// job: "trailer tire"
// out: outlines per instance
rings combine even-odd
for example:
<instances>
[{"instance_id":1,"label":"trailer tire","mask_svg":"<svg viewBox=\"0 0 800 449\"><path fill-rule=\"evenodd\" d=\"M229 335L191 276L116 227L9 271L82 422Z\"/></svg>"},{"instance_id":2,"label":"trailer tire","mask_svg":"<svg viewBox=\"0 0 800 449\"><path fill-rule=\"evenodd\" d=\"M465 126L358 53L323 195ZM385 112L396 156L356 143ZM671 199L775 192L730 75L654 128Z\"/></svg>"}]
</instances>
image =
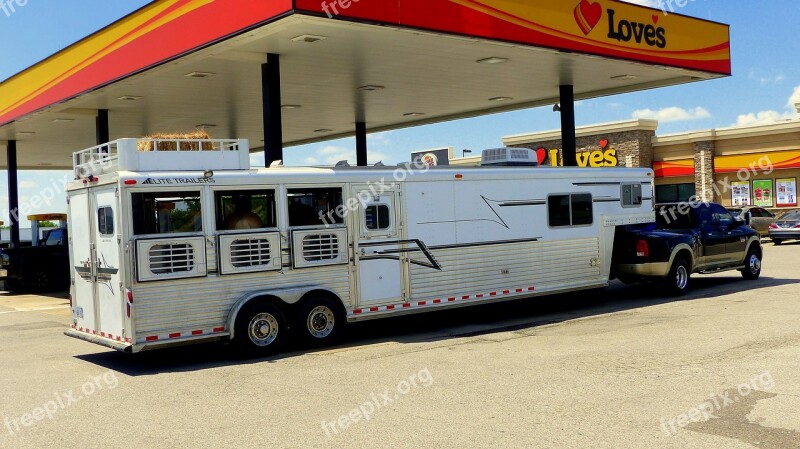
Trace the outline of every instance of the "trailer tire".
<instances>
[{"instance_id":1,"label":"trailer tire","mask_svg":"<svg viewBox=\"0 0 800 449\"><path fill-rule=\"evenodd\" d=\"M687 257L679 256L674 261L669 273L664 281L664 285L670 296L682 296L688 293L691 280L691 265Z\"/></svg>"},{"instance_id":2,"label":"trailer tire","mask_svg":"<svg viewBox=\"0 0 800 449\"><path fill-rule=\"evenodd\" d=\"M313 296L301 301L295 317L295 330L307 345L313 347L329 346L340 338L346 321L343 309L334 299L326 296Z\"/></svg>"},{"instance_id":3,"label":"trailer tire","mask_svg":"<svg viewBox=\"0 0 800 449\"><path fill-rule=\"evenodd\" d=\"M285 316L281 309L275 305L263 300L258 300L248 304L240 310L236 318L234 338L233 343L241 354L247 356L267 356L275 354L282 350L288 338L288 328Z\"/></svg>"}]
</instances>

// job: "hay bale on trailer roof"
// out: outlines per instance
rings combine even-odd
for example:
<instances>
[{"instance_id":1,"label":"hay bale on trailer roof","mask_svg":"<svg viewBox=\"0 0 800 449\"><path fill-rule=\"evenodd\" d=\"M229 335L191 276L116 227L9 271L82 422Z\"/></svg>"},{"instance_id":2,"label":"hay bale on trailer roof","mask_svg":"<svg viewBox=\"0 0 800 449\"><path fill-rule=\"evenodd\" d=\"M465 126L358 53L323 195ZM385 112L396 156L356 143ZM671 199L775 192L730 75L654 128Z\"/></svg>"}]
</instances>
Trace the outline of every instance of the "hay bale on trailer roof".
<instances>
[{"instance_id":1,"label":"hay bale on trailer roof","mask_svg":"<svg viewBox=\"0 0 800 449\"><path fill-rule=\"evenodd\" d=\"M137 150L142 151L202 151L214 150L214 144L211 142L199 142L202 140L207 140L212 138L206 130L196 130L196 131L180 133L156 133L145 136L137 144Z\"/></svg>"}]
</instances>

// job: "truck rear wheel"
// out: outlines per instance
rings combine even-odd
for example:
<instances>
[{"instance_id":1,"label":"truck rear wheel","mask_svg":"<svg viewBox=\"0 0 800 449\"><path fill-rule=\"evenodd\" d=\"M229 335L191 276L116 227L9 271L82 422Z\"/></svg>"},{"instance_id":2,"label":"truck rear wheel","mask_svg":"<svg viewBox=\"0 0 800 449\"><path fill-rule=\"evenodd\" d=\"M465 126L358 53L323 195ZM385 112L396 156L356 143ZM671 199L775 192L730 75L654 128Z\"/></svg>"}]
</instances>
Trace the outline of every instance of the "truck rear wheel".
<instances>
[{"instance_id":1,"label":"truck rear wheel","mask_svg":"<svg viewBox=\"0 0 800 449\"><path fill-rule=\"evenodd\" d=\"M309 298L302 303L296 316L295 330L299 333L307 344L314 347L328 346L337 340L341 335L345 322L345 318L342 309L333 299L323 296Z\"/></svg>"},{"instance_id":2,"label":"truck rear wheel","mask_svg":"<svg viewBox=\"0 0 800 449\"><path fill-rule=\"evenodd\" d=\"M762 268L762 254L760 248L752 246L748 251L745 261L745 268L741 270L743 278L749 280L757 280L760 276Z\"/></svg>"},{"instance_id":3,"label":"truck rear wheel","mask_svg":"<svg viewBox=\"0 0 800 449\"><path fill-rule=\"evenodd\" d=\"M689 261L685 257L679 256L675 260L665 281L665 287L671 296L681 296L688 293L691 279L691 266Z\"/></svg>"},{"instance_id":4,"label":"truck rear wheel","mask_svg":"<svg viewBox=\"0 0 800 449\"><path fill-rule=\"evenodd\" d=\"M237 315L234 334L234 343L240 352L245 355L264 356L276 354L283 348L288 336L287 322L283 313L277 306L265 301L259 301L246 305Z\"/></svg>"}]
</instances>

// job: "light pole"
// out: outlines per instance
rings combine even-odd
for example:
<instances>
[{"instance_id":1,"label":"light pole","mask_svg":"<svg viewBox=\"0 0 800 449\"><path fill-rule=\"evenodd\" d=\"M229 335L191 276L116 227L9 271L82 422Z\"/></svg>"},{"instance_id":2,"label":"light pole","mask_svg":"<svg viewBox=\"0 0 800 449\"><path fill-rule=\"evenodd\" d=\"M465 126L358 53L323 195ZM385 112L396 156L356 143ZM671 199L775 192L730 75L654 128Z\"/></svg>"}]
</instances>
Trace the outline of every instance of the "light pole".
<instances>
[{"instance_id":1,"label":"light pole","mask_svg":"<svg viewBox=\"0 0 800 449\"><path fill-rule=\"evenodd\" d=\"M471 155L472 151L473 150L465 149L463 150L462 151L462 158L466 157L465 156L465 154L470 153Z\"/></svg>"}]
</instances>

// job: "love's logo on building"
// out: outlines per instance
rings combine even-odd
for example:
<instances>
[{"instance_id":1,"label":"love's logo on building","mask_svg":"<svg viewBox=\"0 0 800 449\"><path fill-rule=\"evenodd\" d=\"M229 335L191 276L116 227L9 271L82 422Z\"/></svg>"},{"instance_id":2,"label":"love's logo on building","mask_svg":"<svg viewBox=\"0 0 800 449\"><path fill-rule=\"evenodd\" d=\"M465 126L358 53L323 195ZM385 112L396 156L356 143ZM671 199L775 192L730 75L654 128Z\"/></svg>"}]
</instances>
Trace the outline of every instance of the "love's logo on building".
<instances>
[{"instance_id":1,"label":"love's logo on building","mask_svg":"<svg viewBox=\"0 0 800 449\"><path fill-rule=\"evenodd\" d=\"M608 139L603 139L599 142L601 149L597 150L583 151L576 154L578 166L583 168L590 167L594 168L605 167L615 167L619 165L619 161L616 150L610 147L610 143ZM560 156L560 149L548 149L541 147L536 150L539 166L549 163L553 167L563 166L563 161Z\"/></svg>"},{"instance_id":2,"label":"love's logo on building","mask_svg":"<svg viewBox=\"0 0 800 449\"><path fill-rule=\"evenodd\" d=\"M667 45L667 31L663 26L659 26L660 17L658 13L652 14L650 18L651 23L645 23L618 16L617 11L608 7L605 12L608 24L607 38L619 42L631 43L664 49ZM591 2L587 0L581 0L574 10L575 21L586 37L595 29L600 22L604 14L603 7L600 2Z\"/></svg>"}]
</instances>

